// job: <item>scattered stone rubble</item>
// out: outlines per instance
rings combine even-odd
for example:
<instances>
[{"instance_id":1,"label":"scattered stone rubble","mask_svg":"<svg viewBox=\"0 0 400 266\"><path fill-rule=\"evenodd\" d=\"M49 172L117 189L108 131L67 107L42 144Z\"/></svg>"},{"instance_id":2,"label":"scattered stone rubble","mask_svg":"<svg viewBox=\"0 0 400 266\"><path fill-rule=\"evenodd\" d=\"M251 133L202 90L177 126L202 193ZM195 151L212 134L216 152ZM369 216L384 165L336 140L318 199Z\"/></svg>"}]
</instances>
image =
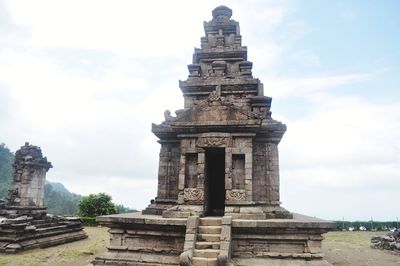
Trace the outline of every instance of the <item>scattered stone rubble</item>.
<instances>
[{"instance_id":1,"label":"scattered stone rubble","mask_svg":"<svg viewBox=\"0 0 400 266\"><path fill-rule=\"evenodd\" d=\"M400 229L396 229L395 231L387 233L386 235L382 236L372 237L371 242L371 247L374 248L379 249L390 250L400 254Z\"/></svg>"},{"instance_id":2,"label":"scattered stone rubble","mask_svg":"<svg viewBox=\"0 0 400 266\"><path fill-rule=\"evenodd\" d=\"M17 251L40 247L42 248L86 238L86 234L82 229L82 223L78 217L64 217L47 214L44 194L46 173L52 166L43 155L39 147L26 143L22 148L16 152L13 167L13 180L5 201L0 200L0 252L12 253Z\"/></svg>"}]
</instances>

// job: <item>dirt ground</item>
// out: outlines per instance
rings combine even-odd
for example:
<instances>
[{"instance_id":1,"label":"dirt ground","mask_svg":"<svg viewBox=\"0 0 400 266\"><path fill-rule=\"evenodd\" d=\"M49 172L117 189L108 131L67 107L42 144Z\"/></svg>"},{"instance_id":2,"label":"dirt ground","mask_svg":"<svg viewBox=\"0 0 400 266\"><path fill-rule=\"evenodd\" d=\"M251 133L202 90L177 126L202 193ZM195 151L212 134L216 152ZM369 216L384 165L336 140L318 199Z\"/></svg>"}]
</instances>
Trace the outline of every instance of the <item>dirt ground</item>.
<instances>
[{"instance_id":1,"label":"dirt ground","mask_svg":"<svg viewBox=\"0 0 400 266\"><path fill-rule=\"evenodd\" d=\"M106 246L109 240L109 236L106 228L102 227L86 227L85 230L89 236L87 239L48 248L44 249L35 249L22 252L15 254L0 254L0 266L40 266L45 265L68 266L79 266L88 265L93 260L95 256L100 254L106 251Z\"/></svg>"},{"instance_id":2,"label":"dirt ground","mask_svg":"<svg viewBox=\"0 0 400 266\"><path fill-rule=\"evenodd\" d=\"M384 235L387 232L375 232L358 231L354 232L331 232L324 235L326 239L323 242L323 251L325 254L325 259L336 266L400 266L400 256L387 252L370 248L370 241L371 237Z\"/></svg>"},{"instance_id":3,"label":"dirt ground","mask_svg":"<svg viewBox=\"0 0 400 266\"><path fill-rule=\"evenodd\" d=\"M101 227L88 227L84 229L88 233L89 238L84 240L45 249L36 249L15 254L0 254L0 266L6 265L17 266L37 266L45 265L68 266L82 266L87 265L98 255L104 252L109 239L107 228ZM325 235L326 239L323 243L323 251L326 256L326 260L336 266L400 266L400 256L391 254L383 251L370 248L370 240L372 236L384 235L384 232L331 232Z\"/></svg>"}]
</instances>

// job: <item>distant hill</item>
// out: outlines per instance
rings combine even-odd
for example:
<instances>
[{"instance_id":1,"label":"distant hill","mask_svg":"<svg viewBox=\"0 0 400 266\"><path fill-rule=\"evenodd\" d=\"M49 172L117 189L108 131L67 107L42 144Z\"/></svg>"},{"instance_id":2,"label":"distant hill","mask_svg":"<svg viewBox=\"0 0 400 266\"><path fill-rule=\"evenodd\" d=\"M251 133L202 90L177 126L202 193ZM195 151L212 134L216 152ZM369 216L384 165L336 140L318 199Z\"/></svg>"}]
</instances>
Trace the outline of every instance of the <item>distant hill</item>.
<instances>
[{"instance_id":1,"label":"distant hill","mask_svg":"<svg viewBox=\"0 0 400 266\"><path fill-rule=\"evenodd\" d=\"M8 149L4 143L1 143L0 146L0 199L5 197L9 188L11 182L12 170L12 164L14 160L14 154Z\"/></svg>"},{"instance_id":2,"label":"distant hill","mask_svg":"<svg viewBox=\"0 0 400 266\"><path fill-rule=\"evenodd\" d=\"M63 184L54 182L50 182L46 181L45 190L45 203L48 209L48 213L60 215L78 215L78 205L79 201L84 197L80 195L70 192ZM12 175L12 164L14 160L14 154L8 149L4 143L0 143L0 199L4 199L7 195L7 191L11 183ZM118 213L131 212L137 211L135 209L131 209L126 207L122 205L116 205Z\"/></svg>"},{"instance_id":3,"label":"distant hill","mask_svg":"<svg viewBox=\"0 0 400 266\"><path fill-rule=\"evenodd\" d=\"M65 188L63 184L60 183L46 182L45 189L45 202L49 213L61 215L78 215L78 206L77 208L79 202L82 198L82 196L78 194L72 193Z\"/></svg>"}]
</instances>

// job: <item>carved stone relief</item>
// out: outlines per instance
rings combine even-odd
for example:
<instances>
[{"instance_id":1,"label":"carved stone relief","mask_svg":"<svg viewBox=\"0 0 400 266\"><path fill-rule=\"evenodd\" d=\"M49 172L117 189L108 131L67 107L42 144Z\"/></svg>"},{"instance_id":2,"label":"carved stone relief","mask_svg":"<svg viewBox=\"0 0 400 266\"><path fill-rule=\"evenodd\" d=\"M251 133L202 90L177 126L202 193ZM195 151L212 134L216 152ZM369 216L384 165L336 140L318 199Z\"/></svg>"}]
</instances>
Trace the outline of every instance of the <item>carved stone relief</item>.
<instances>
[{"instance_id":1,"label":"carved stone relief","mask_svg":"<svg viewBox=\"0 0 400 266\"><path fill-rule=\"evenodd\" d=\"M231 138L227 137L209 137L207 138L199 138L197 141L196 145L199 147L226 147L231 146Z\"/></svg>"},{"instance_id":2,"label":"carved stone relief","mask_svg":"<svg viewBox=\"0 0 400 266\"><path fill-rule=\"evenodd\" d=\"M246 192L247 191L238 189L235 189L231 190L227 190L226 193L226 200L231 201L245 201L246 199Z\"/></svg>"},{"instance_id":3,"label":"carved stone relief","mask_svg":"<svg viewBox=\"0 0 400 266\"><path fill-rule=\"evenodd\" d=\"M184 201L193 201L197 202L199 201L203 201L204 197L203 191L201 189L195 188L185 188L184 191Z\"/></svg>"}]
</instances>

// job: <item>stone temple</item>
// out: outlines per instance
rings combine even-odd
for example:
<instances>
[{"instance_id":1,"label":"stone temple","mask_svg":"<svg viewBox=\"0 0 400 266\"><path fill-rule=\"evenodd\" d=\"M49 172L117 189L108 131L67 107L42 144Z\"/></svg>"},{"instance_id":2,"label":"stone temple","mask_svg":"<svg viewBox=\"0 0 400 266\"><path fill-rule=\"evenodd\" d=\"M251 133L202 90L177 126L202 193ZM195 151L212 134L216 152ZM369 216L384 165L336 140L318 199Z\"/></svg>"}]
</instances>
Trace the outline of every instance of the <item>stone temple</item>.
<instances>
[{"instance_id":1,"label":"stone temple","mask_svg":"<svg viewBox=\"0 0 400 266\"><path fill-rule=\"evenodd\" d=\"M26 143L15 153L15 160L13 166L13 178L11 187L8 191L6 202L0 200L0 253L5 252L10 253L33 248L42 247L47 247L87 238L86 234L82 229L81 221L76 217L61 217L47 214L47 210L45 206L45 179L47 171L52 167L51 163L43 156L40 148Z\"/></svg>"},{"instance_id":2,"label":"stone temple","mask_svg":"<svg viewBox=\"0 0 400 266\"><path fill-rule=\"evenodd\" d=\"M95 259L94 265L115 264L156 265L329 265L323 258L321 251L322 234L334 227L333 223L292 213L280 206L278 145L286 130L286 125L271 118L271 98L264 95L263 84L252 75L252 64L247 57L247 47L243 46L238 23L231 19L232 10L222 5L212 10L213 20L204 23L205 36L201 38L201 48L194 51L192 64L188 65L189 75L187 80L178 82L184 98L184 108L175 112L175 117L167 109L164 120L160 125L152 124L152 132L159 138L160 148L157 196L142 213L102 216L97 218L98 222L109 227L111 238L107 253Z\"/></svg>"}]
</instances>

